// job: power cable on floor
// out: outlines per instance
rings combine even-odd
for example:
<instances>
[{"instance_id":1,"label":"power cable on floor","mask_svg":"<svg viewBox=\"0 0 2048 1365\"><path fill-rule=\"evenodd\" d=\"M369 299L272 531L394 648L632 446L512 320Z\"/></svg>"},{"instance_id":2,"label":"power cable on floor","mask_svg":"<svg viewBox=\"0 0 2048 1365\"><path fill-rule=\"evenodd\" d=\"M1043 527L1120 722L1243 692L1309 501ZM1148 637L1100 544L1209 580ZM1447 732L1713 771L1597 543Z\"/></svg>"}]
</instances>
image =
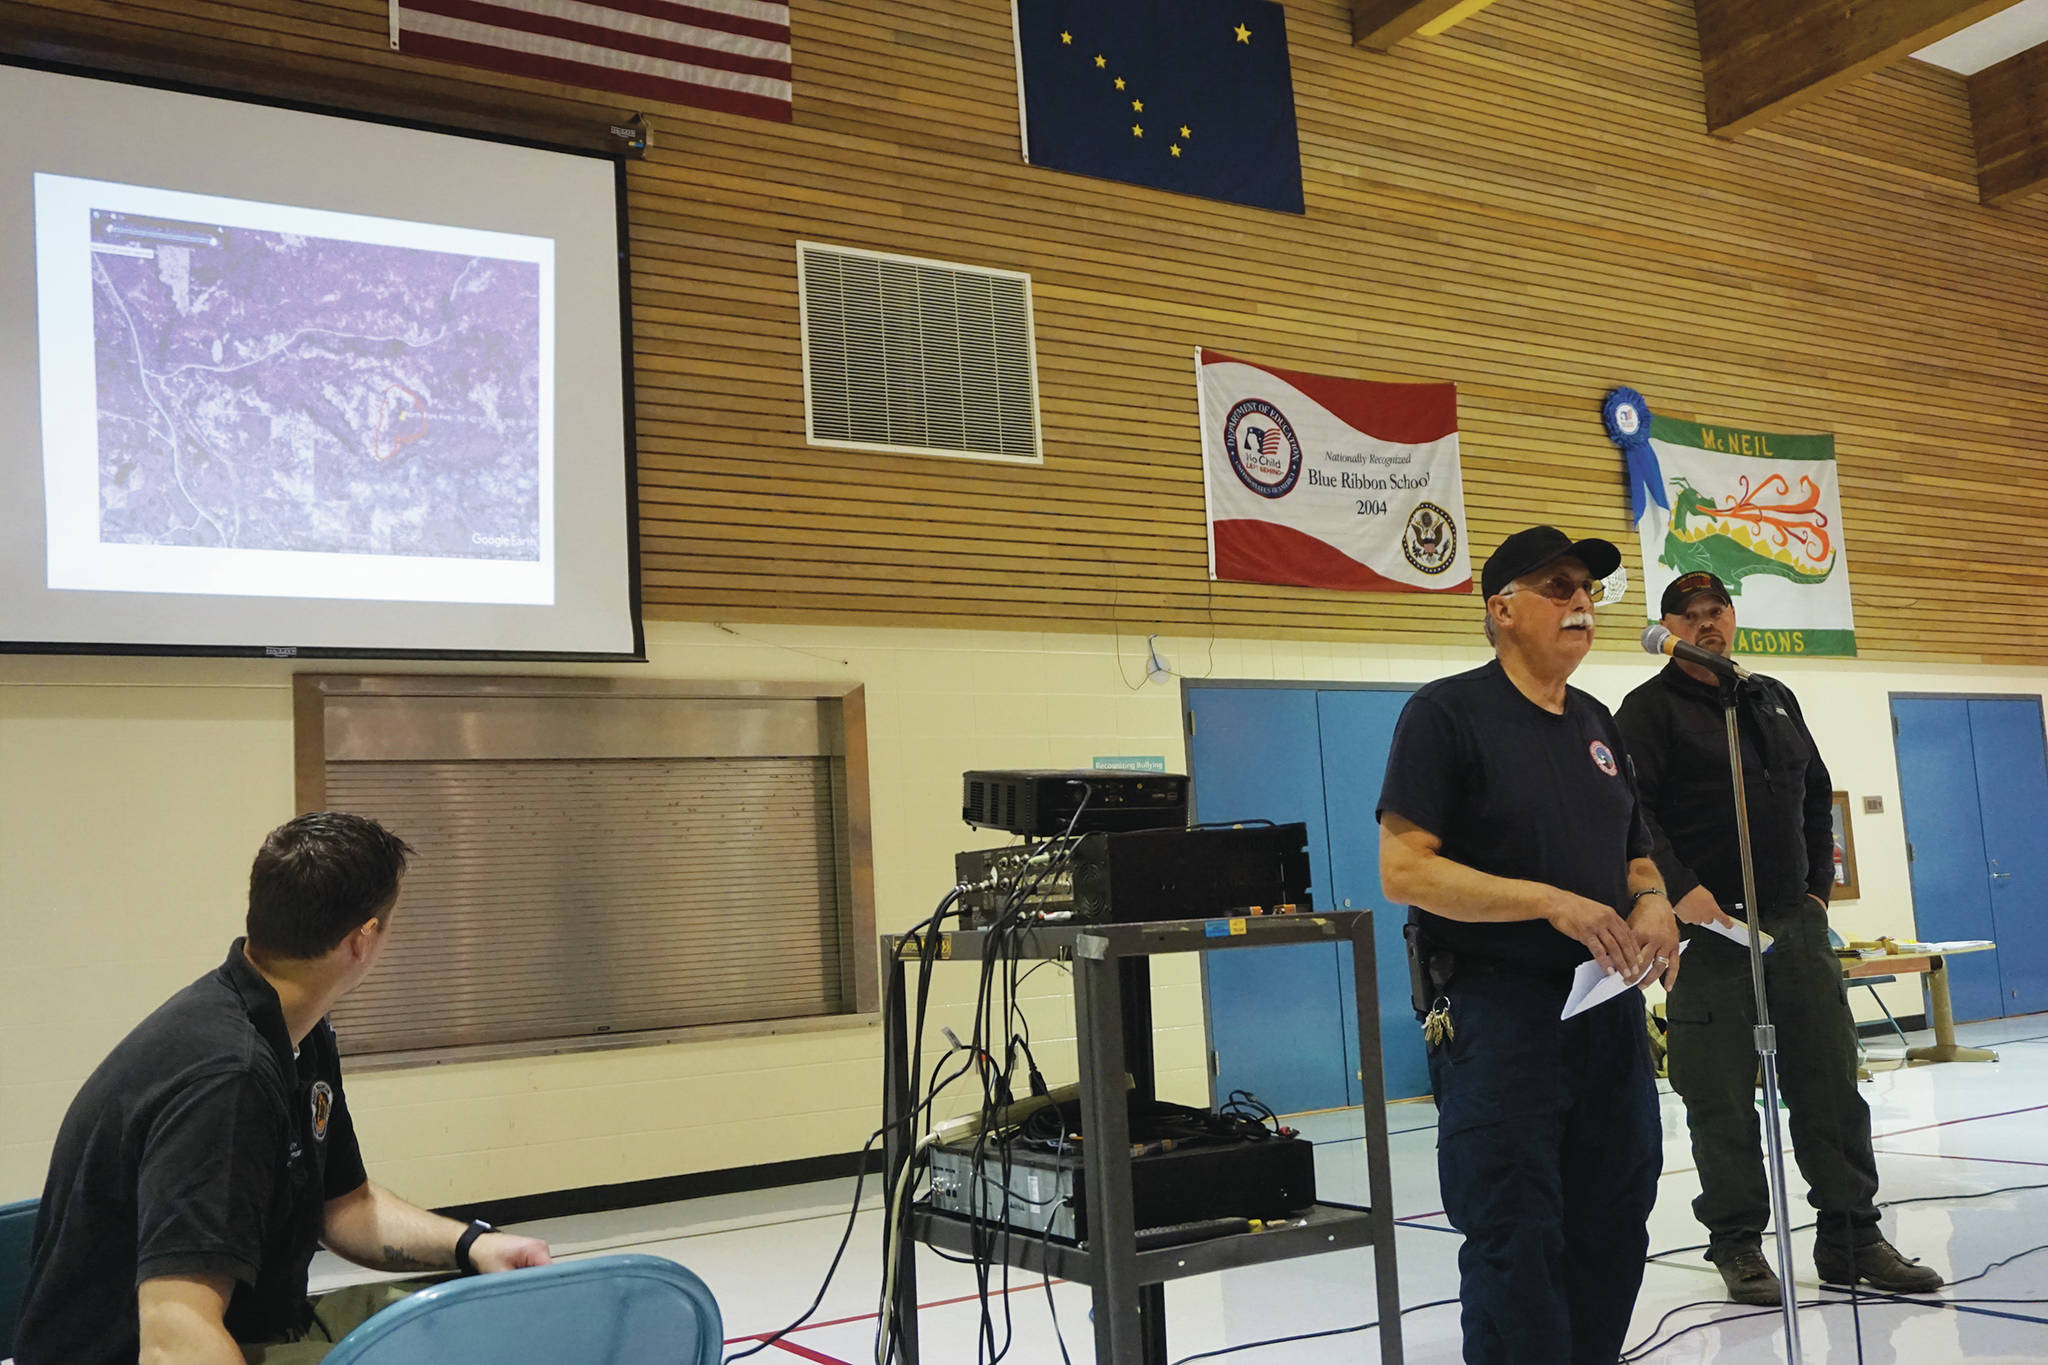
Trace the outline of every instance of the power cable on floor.
<instances>
[{"instance_id":1,"label":"power cable on floor","mask_svg":"<svg viewBox=\"0 0 2048 1365\"><path fill-rule=\"evenodd\" d=\"M1210 1350L1180 1358L1173 1365L1190 1365L1194 1362L1215 1358L1244 1351L1352 1334L1377 1328L1378 1320L1352 1326L1316 1331ZM1449 1298L1414 1305L1400 1310L1401 1317L1424 1310L1460 1303L1457 1298Z\"/></svg>"},{"instance_id":2,"label":"power cable on floor","mask_svg":"<svg viewBox=\"0 0 2048 1365\"><path fill-rule=\"evenodd\" d=\"M1800 1308L1858 1307L1861 1302L1876 1304L1902 1304L1964 1312L1979 1303L2022 1304L2048 1303L2048 1299L1955 1299L1920 1296L1894 1296L1874 1291L1832 1287L1850 1297L1811 1300L1800 1304ZM1178 1359L1173 1365L1182 1365L1280 1345L1361 1332L1377 1326L1377 1320L1353 1326L1261 1340L1206 1351ZM1780 1310L1768 1309L1713 1318L1683 1329L1662 1340L1645 1341L1620 1356L1621 1365L1628 1365L1694 1331L1755 1317L1780 1316ZM2024 1185L1963 1194L1924 1196L1885 1202L1884 1208L1899 1204L1980 1199L2013 1192L2043 1189L2048 1185ZM2011 1255L1968 1277L1951 1282L1945 1289L1973 1282L2014 1261L2048 1248L2046 1243ZM1649 1332L1653 1339L1673 1315L1691 1308L1728 1306L1726 1300L1704 1300L1678 1306L1665 1314ZM1459 1302L1453 1298L1403 1308L1402 1315ZM1646 1264L1681 1251L1701 1249L1692 1247L1657 1253L1646 1259ZM2017 1314L2005 1315L2022 1321L2048 1323L2048 1318L2039 1319Z\"/></svg>"}]
</instances>

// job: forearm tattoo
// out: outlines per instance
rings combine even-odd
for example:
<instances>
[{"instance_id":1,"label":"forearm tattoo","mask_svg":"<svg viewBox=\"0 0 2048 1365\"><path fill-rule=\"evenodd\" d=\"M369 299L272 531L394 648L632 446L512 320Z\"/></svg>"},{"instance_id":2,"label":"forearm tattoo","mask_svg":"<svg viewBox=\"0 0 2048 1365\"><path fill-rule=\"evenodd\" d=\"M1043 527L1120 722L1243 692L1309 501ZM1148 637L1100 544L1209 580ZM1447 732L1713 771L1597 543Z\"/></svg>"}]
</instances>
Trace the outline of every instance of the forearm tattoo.
<instances>
[{"instance_id":1,"label":"forearm tattoo","mask_svg":"<svg viewBox=\"0 0 2048 1365\"><path fill-rule=\"evenodd\" d=\"M382 1262L387 1270L407 1270L420 1271L449 1269L453 1265L452 1257L445 1260L436 1260L427 1258L393 1245L387 1244L383 1247Z\"/></svg>"}]
</instances>

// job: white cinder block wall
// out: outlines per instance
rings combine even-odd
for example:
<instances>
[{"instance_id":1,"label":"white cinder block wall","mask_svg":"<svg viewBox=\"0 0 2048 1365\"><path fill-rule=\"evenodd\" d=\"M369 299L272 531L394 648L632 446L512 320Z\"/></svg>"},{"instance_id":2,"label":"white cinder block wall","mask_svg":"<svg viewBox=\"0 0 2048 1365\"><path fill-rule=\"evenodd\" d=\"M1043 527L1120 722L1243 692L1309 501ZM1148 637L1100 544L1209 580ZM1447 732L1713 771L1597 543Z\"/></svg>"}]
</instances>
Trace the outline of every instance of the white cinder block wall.
<instances>
[{"instance_id":1,"label":"white cinder block wall","mask_svg":"<svg viewBox=\"0 0 2048 1365\"><path fill-rule=\"evenodd\" d=\"M291 671L274 661L0 657L0 1200L39 1193L51 1139L74 1090L108 1047L164 996L217 963L240 923L247 865L263 833L292 814ZM877 1122L879 1030L853 1026L830 1031L364 1074L349 1089L374 1176L430 1206L850 1151ZM959 774L970 767L1086 767L1097 754L1159 754L1182 766L1179 681L1144 683L1144 637L810 626L732 626L650 622L648 676L713 679L856 679L868 688L876 878L881 926L900 930L923 916L951 882L951 855L986 838L958 822ZM1799 690L1838 787L1852 792L1863 899L1837 908L1836 926L1857 937L1913 932L1887 697L1892 690L2043 694L2048 671L1792 660L1777 670ZM1160 651L1177 671L1226 679L1419 683L1483 660L1476 634L1469 651L1160 637ZM1187 1101L1205 1096L1197 963L1175 957L1155 970L1162 1094ZM1072 1076L1071 1016L1061 975L1047 969L1029 983L1040 1060L1054 1083ZM1638 654L1599 651L1575 680L1611 705L1656 665ZM972 970L942 973L932 1019L966 1034ZM1918 1012L1917 987L1903 982L1888 996L1895 1011ZM1883 815L1861 814L1864 795L1883 797Z\"/></svg>"}]
</instances>

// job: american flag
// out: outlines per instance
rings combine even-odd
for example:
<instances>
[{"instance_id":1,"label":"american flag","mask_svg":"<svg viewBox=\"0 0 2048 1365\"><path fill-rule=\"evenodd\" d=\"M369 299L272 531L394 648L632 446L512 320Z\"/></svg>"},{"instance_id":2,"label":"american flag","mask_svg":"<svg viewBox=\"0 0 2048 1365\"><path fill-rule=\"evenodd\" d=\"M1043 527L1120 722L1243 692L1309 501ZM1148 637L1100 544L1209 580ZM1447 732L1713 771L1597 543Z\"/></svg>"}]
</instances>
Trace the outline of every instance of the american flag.
<instances>
[{"instance_id":1,"label":"american flag","mask_svg":"<svg viewBox=\"0 0 2048 1365\"><path fill-rule=\"evenodd\" d=\"M643 99L692 105L788 123L792 116L789 5L781 0L638 0L591 4L581 0L391 0L391 44L404 52Z\"/></svg>"}]
</instances>

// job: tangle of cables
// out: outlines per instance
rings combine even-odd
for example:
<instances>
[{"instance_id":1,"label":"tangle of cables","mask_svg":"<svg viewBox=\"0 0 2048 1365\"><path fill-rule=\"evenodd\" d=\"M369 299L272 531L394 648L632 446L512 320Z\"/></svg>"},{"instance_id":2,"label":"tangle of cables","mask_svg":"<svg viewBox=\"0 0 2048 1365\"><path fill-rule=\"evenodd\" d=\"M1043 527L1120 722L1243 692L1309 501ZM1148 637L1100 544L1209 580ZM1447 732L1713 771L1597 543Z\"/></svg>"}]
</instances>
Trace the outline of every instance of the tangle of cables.
<instances>
[{"instance_id":1,"label":"tangle of cables","mask_svg":"<svg viewBox=\"0 0 2048 1365\"><path fill-rule=\"evenodd\" d=\"M916 1005L908 1028L910 1093L920 1097L907 1116L906 1158L890 1176L885 1209L882 1280L875 1343L876 1365L898 1359L904 1326L897 1316L896 1269L912 1254L912 1218L919 1182L928 1175L936 1103L948 1087L970 1075L980 1091L972 1168L981 1171L987 1161L999 1169L998 1190L1008 1190L1011 1172L1004 1112L1023 1094L1044 1096L1049 1091L1031 1048L1029 1023L1020 1003L1020 988L1029 971L1022 970L1021 939L1037 921L1034 901L1041 886L1068 870L1076 844L1075 831L1093 793L1086 790L1063 832L1033 851L1030 874L1019 879L985 923L970 1038L963 1043L949 1037L954 1046L925 1080L924 1040L933 966L938 959L943 922L969 887L955 887L933 915L900 941L917 952ZM1003 1209L983 1209L978 1186L969 1217L969 1249L980 1309L976 1333L976 1365L994 1365L1006 1356L1014 1342L1010 1287L1011 1240L1017 1233ZM1040 1235L1049 1255L1057 1206L1046 1208ZM1051 1305L1050 1272L1044 1288Z\"/></svg>"}]
</instances>

